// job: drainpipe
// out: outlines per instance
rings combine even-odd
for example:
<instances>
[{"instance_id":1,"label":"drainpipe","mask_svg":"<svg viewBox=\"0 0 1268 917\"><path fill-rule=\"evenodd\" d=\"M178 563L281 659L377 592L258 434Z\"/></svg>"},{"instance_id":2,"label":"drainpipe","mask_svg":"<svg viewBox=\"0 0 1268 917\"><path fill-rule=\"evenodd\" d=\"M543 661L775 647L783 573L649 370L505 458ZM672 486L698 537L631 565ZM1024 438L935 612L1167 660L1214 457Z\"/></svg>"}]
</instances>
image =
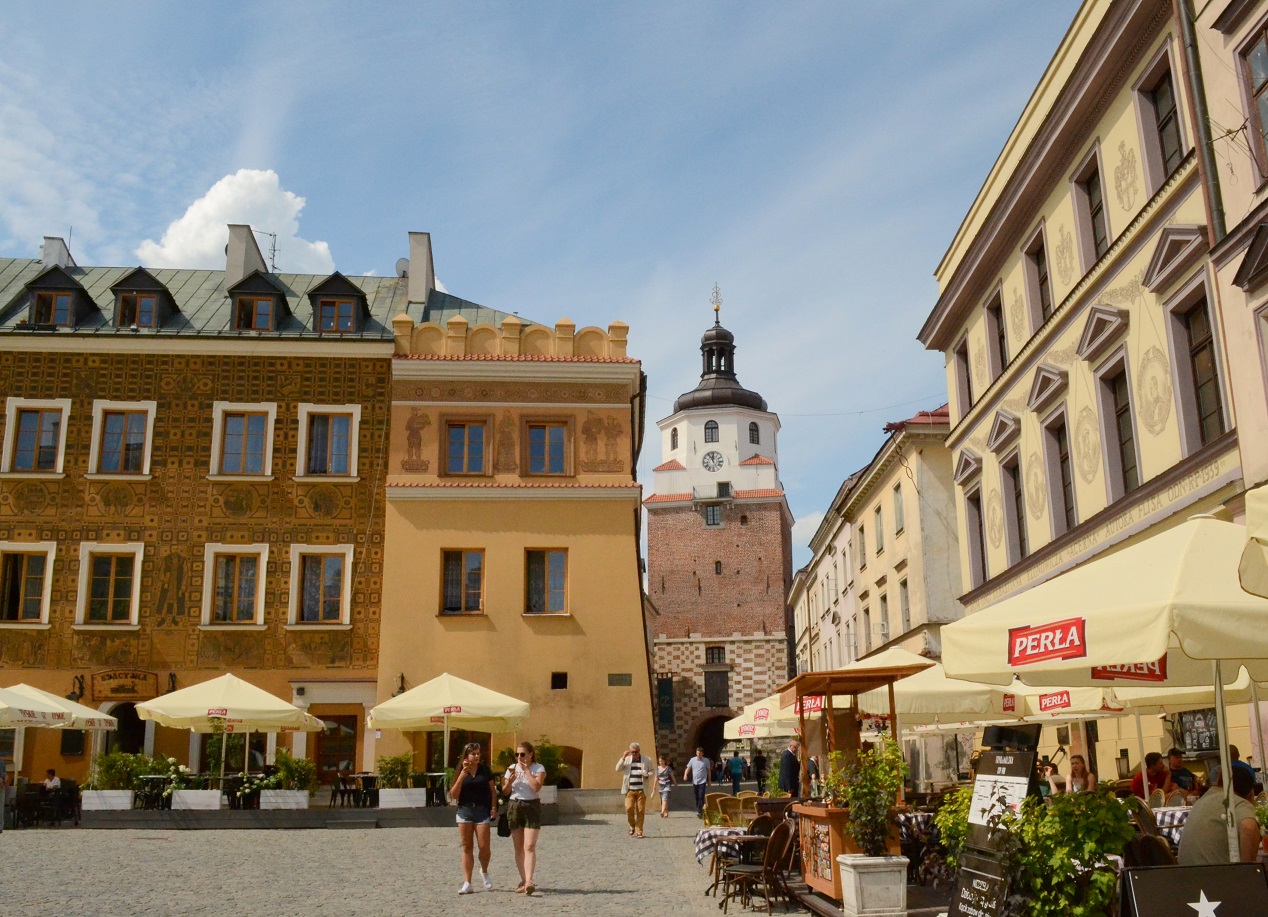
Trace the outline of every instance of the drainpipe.
<instances>
[{"instance_id":1,"label":"drainpipe","mask_svg":"<svg viewBox=\"0 0 1268 917\"><path fill-rule=\"evenodd\" d=\"M1195 126L1199 166L1206 192L1206 205L1210 227L1209 233L1211 247L1217 245L1227 234L1218 173L1214 160L1208 111L1194 25L1195 17L1192 8L1192 0L1174 0L1175 15L1181 32L1184 50L1184 71L1187 83L1190 113Z\"/></svg>"}]
</instances>

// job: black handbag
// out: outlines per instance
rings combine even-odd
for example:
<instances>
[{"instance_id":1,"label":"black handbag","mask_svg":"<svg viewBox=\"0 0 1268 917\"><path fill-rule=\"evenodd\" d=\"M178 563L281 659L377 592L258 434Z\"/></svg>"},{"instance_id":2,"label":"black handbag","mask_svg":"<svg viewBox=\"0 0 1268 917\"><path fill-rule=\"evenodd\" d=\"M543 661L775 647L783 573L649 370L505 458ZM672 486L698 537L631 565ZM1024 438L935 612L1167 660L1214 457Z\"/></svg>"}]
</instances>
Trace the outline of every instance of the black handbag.
<instances>
[{"instance_id":1,"label":"black handbag","mask_svg":"<svg viewBox=\"0 0 1268 917\"><path fill-rule=\"evenodd\" d=\"M499 813L497 825L497 835L500 837L511 837L511 830L509 824L508 802L507 804L499 808Z\"/></svg>"}]
</instances>

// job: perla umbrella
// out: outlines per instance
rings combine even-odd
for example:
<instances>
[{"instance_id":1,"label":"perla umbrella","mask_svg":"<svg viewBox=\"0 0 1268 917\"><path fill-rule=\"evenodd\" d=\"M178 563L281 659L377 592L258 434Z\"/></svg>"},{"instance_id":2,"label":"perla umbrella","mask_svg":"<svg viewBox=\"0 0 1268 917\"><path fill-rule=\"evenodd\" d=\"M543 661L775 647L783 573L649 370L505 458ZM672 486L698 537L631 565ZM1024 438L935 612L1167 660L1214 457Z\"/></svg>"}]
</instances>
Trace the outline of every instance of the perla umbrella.
<instances>
[{"instance_id":1,"label":"perla umbrella","mask_svg":"<svg viewBox=\"0 0 1268 917\"><path fill-rule=\"evenodd\" d=\"M301 731L320 731L325 728L322 721L297 707L230 673L135 705L139 717L170 728L185 729L199 733L210 733L222 730L226 733ZM221 742L221 776L223 780L227 742Z\"/></svg>"},{"instance_id":2,"label":"perla umbrella","mask_svg":"<svg viewBox=\"0 0 1268 917\"><path fill-rule=\"evenodd\" d=\"M1168 530L1080 566L942 628L943 661L949 676L977 681L1006 679L1014 673L1031 685L1055 680L1077 685L1144 683L1159 686L1212 685L1217 714L1222 772L1228 774L1223 663L1244 664L1253 678L1262 682L1268 674L1268 600L1243 591L1237 569L1247 541L1247 528L1206 516L1195 516Z\"/></svg>"},{"instance_id":3,"label":"perla umbrella","mask_svg":"<svg viewBox=\"0 0 1268 917\"><path fill-rule=\"evenodd\" d=\"M65 725L70 717L65 710L48 702L11 689L0 688L0 728L35 727L59 727Z\"/></svg>"},{"instance_id":4,"label":"perla umbrella","mask_svg":"<svg viewBox=\"0 0 1268 917\"><path fill-rule=\"evenodd\" d=\"M778 694L747 704L740 714L724 723L724 740L768 738L773 737L790 737L796 734L797 726L797 716L793 707L782 709L780 696Z\"/></svg>"},{"instance_id":5,"label":"perla umbrella","mask_svg":"<svg viewBox=\"0 0 1268 917\"><path fill-rule=\"evenodd\" d=\"M409 731L444 732L444 765L449 761L449 734L452 727L482 732L509 732L518 727L529 714L529 704L447 673L443 673L418 686L375 706L367 716L367 727L374 729L386 728Z\"/></svg>"},{"instance_id":6,"label":"perla umbrella","mask_svg":"<svg viewBox=\"0 0 1268 917\"><path fill-rule=\"evenodd\" d=\"M117 718L87 706L25 684L17 684L6 690L50 705L65 712L68 718L60 724L66 728L80 730L109 730L117 727Z\"/></svg>"}]
</instances>

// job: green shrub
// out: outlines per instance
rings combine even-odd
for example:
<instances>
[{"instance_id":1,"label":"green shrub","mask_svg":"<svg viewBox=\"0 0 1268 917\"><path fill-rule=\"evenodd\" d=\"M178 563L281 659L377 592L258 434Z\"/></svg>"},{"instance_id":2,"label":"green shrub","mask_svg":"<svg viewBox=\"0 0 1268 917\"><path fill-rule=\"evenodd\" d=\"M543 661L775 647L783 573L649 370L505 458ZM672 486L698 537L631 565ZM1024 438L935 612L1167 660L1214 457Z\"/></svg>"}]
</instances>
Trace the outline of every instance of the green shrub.
<instances>
[{"instance_id":1,"label":"green shrub","mask_svg":"<svg viewBox=\"0 0 1268 917\"><path fill-rule=\"evenodd\" d=\"M533 744L536 762L542 765L546 771L545 785L556 785L564 772L565 764L563 760L562 749L543 735ZM503 747L496 755L493 762L494 767L502 772L516 763L515 749L511 747Z\"/></svg>"},{"instance_id":2,"label":"green shrub","mask_svg":"<svg viewBox=\"0 0 1268 917\"><path fill-rule=\"evenodd\" d=\"M844 797L850 811L846 829L860 849L868 856L877 857L885 854L892 819L891 812L895 805L906 775L907 767L901 748L896 741L889 739L880 742L867 751L859 754L853 763L845 769L846 777Z\"/></svg>"},{"instance_id":3,"label":"green shrub","mask_svg":"<svg viewBox=\"0 0 1268 917\"><path fill-rule=\"evenodd\" d=\"M281 789L313 792L318 788L317 769L315 762L308 758L298 758L293 756L291 752L285 749L277 749L275 757L275 764L277 771L275 777Z\"/></svg>"},{"instance_id":4,"label":"green shrub","mask_svg":"<svg viewBox=\"0 0 1268 917\"><path fill-rule=\"evenodd\" d=\"M381 788L403 788L408 786L409 773L412 769L413 757L412 751L393 756L380 756L377 760Z\"/></svg>"},{"instance_id":5,"label":"green shrub","mask_svg":"<svg viewBox=\"0 0 1268 917\"><path fill-rule=\"evenodd\" d=\"M781 793L780 785L781 757L775 757L771 763L770 769L766 778L766 789L772 799L776 797Z\"/></svg>"},{"instance_id":6,"label":"green shrub","mask_svg":"<svg viewBox=\"0 0 1268 917\"><path fill-rule=\"evenodd\" d=\"M971 784L958 788L946 796L934 817L934 821L938 829L948 865L953 870L958 868L958 863L968 831L968 819L973 790Z\"/></svg>"}]
</instances>

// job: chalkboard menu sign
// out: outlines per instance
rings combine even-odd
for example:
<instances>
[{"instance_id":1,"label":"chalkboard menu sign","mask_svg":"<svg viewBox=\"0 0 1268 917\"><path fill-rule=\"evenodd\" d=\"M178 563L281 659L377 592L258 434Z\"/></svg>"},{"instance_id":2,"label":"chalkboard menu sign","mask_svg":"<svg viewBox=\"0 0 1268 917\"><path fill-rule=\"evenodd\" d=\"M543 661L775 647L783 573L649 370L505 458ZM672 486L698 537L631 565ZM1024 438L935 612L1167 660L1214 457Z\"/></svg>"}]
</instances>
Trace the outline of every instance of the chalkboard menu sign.
<instances>
[{"instance_id":1,"label":"chalkboard menu sign","mask_svg":"<svg viewBox=\"0 0 1268 917\"><path fill-rule=\"evenodd\" d=\"M1008 882L998 859L1004 840L1004 832L990 824L1006 809L1017 812L1032 786L1036 759L1034 751L985 751L980 756L970 804L968 831L952 896L948 917L997 917L1001 912L1008 890Z\"/></svg>"},{"instance_id":2,"label":"chalkboard menu sign","mask_svg":"<svg viewBox=\"0 0 1268 917\"><path fill-rule=\"evenodd\" d=\"M1182 739L1184 747L1188 753L1201 752L1219 752L1219 747L1216 712L1213 707L1179 713Z\"/></svg>"},{"instance_id":3,"label":"chalkboard menu sign","mask_svg":"<svg viewBox=\"0 0 1268 917\"><path fill-rule=\"evenodd\" d=\"M1131 869L1125 873L1120 914L1124 917L1268 917L1268 886L1263 865L1255 863L1189 867L1162 867Z\"/></svg>"},{"instance_id":4,"label":"chalkboard menu sign","mask_svg":"<svg viewBox=\"0 0 1268 917\"><path fill-rule=\"evenodd\" d=\"M966 851L962 854L957 879L950 906L949 917L992 917L1001 913L1008 890L1008 882L997 860Z\"/></svg>"}]
</instances>

